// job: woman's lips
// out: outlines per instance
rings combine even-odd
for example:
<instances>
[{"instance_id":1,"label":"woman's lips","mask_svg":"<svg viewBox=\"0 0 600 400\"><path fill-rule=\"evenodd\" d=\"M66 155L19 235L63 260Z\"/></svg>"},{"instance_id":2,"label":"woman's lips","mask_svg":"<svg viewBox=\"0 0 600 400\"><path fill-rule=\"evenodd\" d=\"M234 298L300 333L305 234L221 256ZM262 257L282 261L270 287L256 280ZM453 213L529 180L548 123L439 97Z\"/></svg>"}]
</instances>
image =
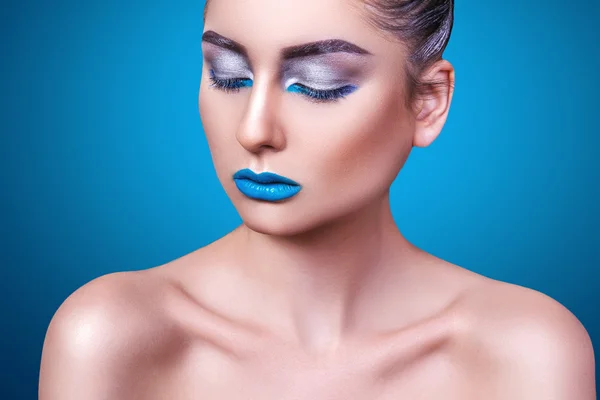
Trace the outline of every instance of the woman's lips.
<instances>
[{"instance_id":1,"label":"woman's lips","mask_svg":"<svg viewBox=\"0 0 600 400\"><path fill-rule=\"evenodd\" d=\"M296 182L283 176L269 172L265 172L258 174L248 169L243 169L236 172L233 176L234 181L238 190L247 197L252 199L273 202L284 200L294 196L303 188Z\"/></svg>"}]
</instances>

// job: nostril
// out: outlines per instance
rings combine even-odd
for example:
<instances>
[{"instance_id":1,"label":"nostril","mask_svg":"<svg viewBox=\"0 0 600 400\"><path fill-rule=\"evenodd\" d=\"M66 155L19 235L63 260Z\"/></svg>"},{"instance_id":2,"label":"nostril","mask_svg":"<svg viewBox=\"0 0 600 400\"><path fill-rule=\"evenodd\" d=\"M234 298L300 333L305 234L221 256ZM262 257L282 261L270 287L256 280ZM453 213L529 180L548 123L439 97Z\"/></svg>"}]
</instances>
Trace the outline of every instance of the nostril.
<instances>
[{"instance_id":1,"label":"nostril","mask_svg":"<svg viewBox=\"0 0 600 400\"><path fill-rule=\"evenodd\" d=\"M266 152L277 151L277 148L275 146L268 144L260 144L253 146L244 145L242 144L244 148L248 151L252 153L258 154L259 153Z\"/></svg>"}]
</instances>

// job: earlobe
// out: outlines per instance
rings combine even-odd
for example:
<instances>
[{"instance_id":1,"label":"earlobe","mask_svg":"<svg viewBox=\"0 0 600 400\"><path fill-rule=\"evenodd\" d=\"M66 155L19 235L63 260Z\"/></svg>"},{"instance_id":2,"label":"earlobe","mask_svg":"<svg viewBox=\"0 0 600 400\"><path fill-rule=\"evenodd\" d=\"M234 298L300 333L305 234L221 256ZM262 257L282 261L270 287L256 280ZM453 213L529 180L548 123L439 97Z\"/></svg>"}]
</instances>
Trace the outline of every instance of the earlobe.
<instances>
[{"instance_id":1,"label":"earlobe","mask_svg":"<svg viewBox=\"0 0 600 400\"><path fill-rule=\"evenodd\" d=\"M446 121L452 99L454 86L454 70L451 64L445 60L441 60L430 68L428 72L422 76L421 80L422 84L421 92L416 94L418 99L415 107L416 123L413 141L413 146L420 147L427 147L438 137Z\"/></svg>"}]
</instances>

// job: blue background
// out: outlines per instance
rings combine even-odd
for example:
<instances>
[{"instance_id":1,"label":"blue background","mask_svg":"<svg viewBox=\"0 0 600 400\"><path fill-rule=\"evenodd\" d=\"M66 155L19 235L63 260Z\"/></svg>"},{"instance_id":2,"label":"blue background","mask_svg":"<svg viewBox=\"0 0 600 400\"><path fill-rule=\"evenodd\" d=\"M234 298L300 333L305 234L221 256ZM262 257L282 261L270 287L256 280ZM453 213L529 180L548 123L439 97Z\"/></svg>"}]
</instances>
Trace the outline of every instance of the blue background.
<instances>
[{"instance_id":1,"label":"blue background","mask_svg":"<svg viewBox=\"0 0 600 400\"><path fill-rule=\"evenodd\" d=\"M2 52L0 167L2 297L0 355L2 362L1 399L36 399L40 356L46 327L61 302L78 287L96 277L114 271L143 269L167 262L217 239L241 222L215 176L196 107L201 67L202 0L109 1L11 1L3 3L1 14ZM600 349L600 277L600 162L595 158L600 146L600 126L597 102L600 89L598 43L599 1L543 1L511 0L498 1L462 0L456 6L455 29L445 57L457 68L457 86L451 113L443 135L429 148L415 150L392 189L393 213L406 236L425 250L484 275L540 290L565 304L586 325L596 347Z\"/></svg>"}]
</instances>

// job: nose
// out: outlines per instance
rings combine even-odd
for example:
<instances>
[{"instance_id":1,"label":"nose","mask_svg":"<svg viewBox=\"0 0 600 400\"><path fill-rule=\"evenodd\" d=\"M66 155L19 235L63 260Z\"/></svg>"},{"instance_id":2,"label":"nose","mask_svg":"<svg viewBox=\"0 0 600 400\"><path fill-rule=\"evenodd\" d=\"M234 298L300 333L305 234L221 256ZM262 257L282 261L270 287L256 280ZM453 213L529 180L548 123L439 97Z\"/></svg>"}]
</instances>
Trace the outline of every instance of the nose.
<instances>
[{"instance_id":1,"label":"nose","mask_svg":"<svg viewBox=\"0 0 600 400\"><path fill-rule=\"evenodd\" d=\"M237 132L236 137L239 143L248 151L254 153L259 153L267 150L280 151L285 148L286 142L284 133L277 122L277 106L278 100L276 94L269 91L269 87L260 87L255 84L252 88L252 90L246 112L243 117Z\"/></svg>"}]
</instances>

